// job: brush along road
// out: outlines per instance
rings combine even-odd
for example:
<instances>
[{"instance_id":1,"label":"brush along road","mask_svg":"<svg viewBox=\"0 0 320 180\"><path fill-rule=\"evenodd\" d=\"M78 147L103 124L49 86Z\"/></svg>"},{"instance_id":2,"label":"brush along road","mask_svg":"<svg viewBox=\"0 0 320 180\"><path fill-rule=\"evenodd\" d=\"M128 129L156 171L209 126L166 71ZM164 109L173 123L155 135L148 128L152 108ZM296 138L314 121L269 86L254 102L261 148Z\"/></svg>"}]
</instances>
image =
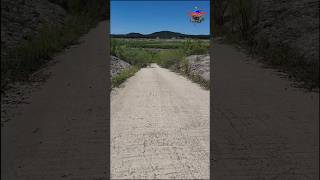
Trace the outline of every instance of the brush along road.
<instances>
[{"instance_id":1,"label":"brush along road","mask_svg":"<svg viewBox=\"0 0 320 180\"><path fill-rule=\"evenodd\" d=\"M130 78L124 83L123 88L115 89L111 95L111 172L112 178L119 179L198 179L209 179L209 91L204 89L182 76L160 67L154 63L150 67L141 69L136 75Z\"/></svg>"}]
</instances>

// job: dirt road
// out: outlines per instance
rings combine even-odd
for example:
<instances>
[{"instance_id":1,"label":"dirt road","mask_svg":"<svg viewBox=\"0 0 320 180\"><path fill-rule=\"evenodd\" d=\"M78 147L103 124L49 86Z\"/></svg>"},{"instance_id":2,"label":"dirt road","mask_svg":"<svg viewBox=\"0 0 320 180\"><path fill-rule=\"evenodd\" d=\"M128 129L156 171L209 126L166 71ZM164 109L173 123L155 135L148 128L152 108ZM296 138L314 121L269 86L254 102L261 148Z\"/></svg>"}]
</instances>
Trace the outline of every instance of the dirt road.
<instances>
[{"instance_id":1,"label":"dirt road","mask_svg":"<svg viewBox=\"0 0 320 180\"><path fill-rule=\"evenodd\" d=\"M294 88L288 80L282 77L274 70L264 68L254 60L250 60L245 54L230 46L214 43L212 51L214 55L213 60L214 68L212 72L214 82L212 91L211 102L213 107L212 122L211 126L213 135L211 140L214 160L212 175L214 179L223 180L267 180L271 179L276 180L315 180L319 179L319 93L308 92L303 89Z\"/></svg>"},{"instance_id":2,"label":"dirt road","mask_svg":"<svg viewBox=\"0 0 320 180\"><path fill-rule=\"evenodd\" d=\"M1 179L10 180L57 180L62 179L85 180L91 180L106 179L107 163L108 156L107 151L107 136L106 129L108 126L108 104L109 102L107 88L108 70L106 47L107 43L107 33L106 22L102 22L81 39L81 43L72 47L54 58L51 62L57 62L41 71L51 75L39 88L28 94L28 99L25 99L23 104L17 104L17 107L13 107L7 108L7 116L9 116L9 120L1 129L2 155L7 158L2 158L2 165L6 162L7 173L2 173Z\"/></svg>"},{"instance_id":3,"label":"dirt road","mask_svg":"<svg viewBox=\"0 0 320 180\"><path fill-rule=\"evenodd\" d=\"M124 87L114 90L111 95L111 177L117 179L185 179L209 179L209 91L203 89L198 85L181 76L153 64L151 67L142 69L134 76L124 83Z\"/></svg>"}]
</instances>

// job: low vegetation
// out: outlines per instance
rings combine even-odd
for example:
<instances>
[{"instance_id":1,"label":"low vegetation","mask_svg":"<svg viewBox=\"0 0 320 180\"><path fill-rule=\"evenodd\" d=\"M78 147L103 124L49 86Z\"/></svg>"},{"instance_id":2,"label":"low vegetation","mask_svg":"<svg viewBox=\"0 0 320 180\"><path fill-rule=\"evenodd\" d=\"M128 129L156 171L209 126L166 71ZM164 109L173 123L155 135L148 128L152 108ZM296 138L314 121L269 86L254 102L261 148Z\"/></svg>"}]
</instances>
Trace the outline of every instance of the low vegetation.
<instances>
[{"instance_id":1,"label":"low vegetation","mask_svg":"<svg viewBox=\"0 0 320 180\"><path fill-rule=\"evenodd\" d=\"M113 89L115 87L119 87L120 85L121 84L128 78L134 75L139 69L139 67L135 66L132 67L127 69L125 69L118 74L112 78L112 85Z\"/></svg>"},{"instance_id":2,"label":"low vegetation","mask_svg":"<svg viewBox=\"0 0 320 180\"><path fill-rule=\"evenodd\" d=\"M174 41L168 42L164 40L153 40L149 41L117 39L111 39L111 54L124 60L133 65L141 66L145 66L151 63L156 63L166 68L168 68L181 61L185 57L189 55L204 54L208 53L209 45L209 41L194 40L178 41ZM169 45L166 43L174 44L174 49L172 45L170 50L165 50L157 52L150 51L145 48L150 48L150 44L154 46L152 48L165 46Z\"/></svg>"},{"instance_id":3,"label":"low vegetation","mask_svg":"<svg viewBox=\"0 0 320 180\"><path fill-rule=\"evenodd\" d=\"M194 82L198 84L206 89L210 89L210 81L208 81L204 79L199 75L191 74L187 74L189 75L185 75Z\"/></svg>"},{"instance_id":4,"label":"low vegetation","mask_svg":"<svg viewBox=\"0 0 320 180\"><path fill-rule=\"evenodd\" d=\"M144 67L152 62L152 60L154 57L154 53L151 52L143 49L141 48L137 49L128 47L127 45L114 45L114 43L111 47L111 55L113 55L131 64L141 68L142 67Z\"/></svg>"},{"instance_id":5,"label":"low vegetation","mask_svg":"<svg viewBox=\"0 0 320 180\"><path fill-rule=\"evenodd\" d=\"M135 48L150 48L169 49L175 49L181 47L182 43L178 41L173 41L155 40L144 40L126 39L112 39L112 45L127 45L128 47Z\"/></svg>"},{"instance_id":6,"label":"low vegetation","mask_svg":"<svg viewBox=\"0 0 320 180\"><path fill-rule=\"evenodd\" d=\"M89 19L85 16L69 16L65 21L65 26L60 28L56 26L46 26L41 29L37 38L31 40L26 42L21 46L11 51L9 56L12 58L2 61L1 68L2 75L6 78L10 78L10 80L27 80L23 78L28 78L28 75L36 70L44 64L51 58L53 54L62 50L68 45L76 43L79 36L83 33L87 31L91 24L83 24L83 20L89 22Z\"/></svg>"}]
</instances>

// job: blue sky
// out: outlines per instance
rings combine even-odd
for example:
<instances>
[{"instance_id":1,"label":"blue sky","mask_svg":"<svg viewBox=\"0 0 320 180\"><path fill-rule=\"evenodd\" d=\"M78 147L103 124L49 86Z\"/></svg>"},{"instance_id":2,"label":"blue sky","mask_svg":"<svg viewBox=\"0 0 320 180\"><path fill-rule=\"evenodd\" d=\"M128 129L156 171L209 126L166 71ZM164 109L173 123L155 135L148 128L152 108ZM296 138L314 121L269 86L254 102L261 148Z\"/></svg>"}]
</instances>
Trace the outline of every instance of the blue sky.
<instances>
[{"instance_id":1,"label":"blue sky","mask_svg":"<svg viewBox=\"0 0 320 180\"><path fill-rule=\"evenodd\" d=\"M209 34L210 30L210 20L209 16L210 10L210 1L203 1L198 0L188 1L184 0L168 1L123 1L111 0L111 22L110 20L112 34L124 34L132 32L147 34L159 31L169 31L178 32L186 34ZM194 10L195 5L196 6L207 13L205 17L205 21L199 24L194 24L189 21L188 13Z\"/></svg>"}]
</instances>

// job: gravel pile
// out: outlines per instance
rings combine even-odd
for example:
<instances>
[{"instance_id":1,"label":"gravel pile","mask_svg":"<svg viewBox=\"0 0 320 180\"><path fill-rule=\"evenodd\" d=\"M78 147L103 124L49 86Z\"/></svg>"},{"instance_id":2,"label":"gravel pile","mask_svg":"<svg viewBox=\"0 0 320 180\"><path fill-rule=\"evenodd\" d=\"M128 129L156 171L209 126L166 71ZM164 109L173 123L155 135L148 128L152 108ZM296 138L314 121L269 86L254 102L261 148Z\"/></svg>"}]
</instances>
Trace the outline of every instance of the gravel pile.
<instances>
[{"instance_id":1,"label":"gravel pile","mask_svg":"<svg viewBox=\"0 0 320 180\"><path fill-rule=\"evenodd\" d=\"M207 81L211 80L210 79L210 56L208 55L192 55L185 58L188 60L189 66L189 70L191 74L198 75L200 76Z\"/></svg>"},{"instance_id":2,"label":"gravel pile","mask_svg":"<svg viewBox=\"0 0 320 180\"><path fill-rule=\"evenodd\" d=\"M114 56L111 56L111 70L110 68L111 77L113 77L125 69L130 68L131 66L130 64Z\"/></svg>"}]
</instances>

